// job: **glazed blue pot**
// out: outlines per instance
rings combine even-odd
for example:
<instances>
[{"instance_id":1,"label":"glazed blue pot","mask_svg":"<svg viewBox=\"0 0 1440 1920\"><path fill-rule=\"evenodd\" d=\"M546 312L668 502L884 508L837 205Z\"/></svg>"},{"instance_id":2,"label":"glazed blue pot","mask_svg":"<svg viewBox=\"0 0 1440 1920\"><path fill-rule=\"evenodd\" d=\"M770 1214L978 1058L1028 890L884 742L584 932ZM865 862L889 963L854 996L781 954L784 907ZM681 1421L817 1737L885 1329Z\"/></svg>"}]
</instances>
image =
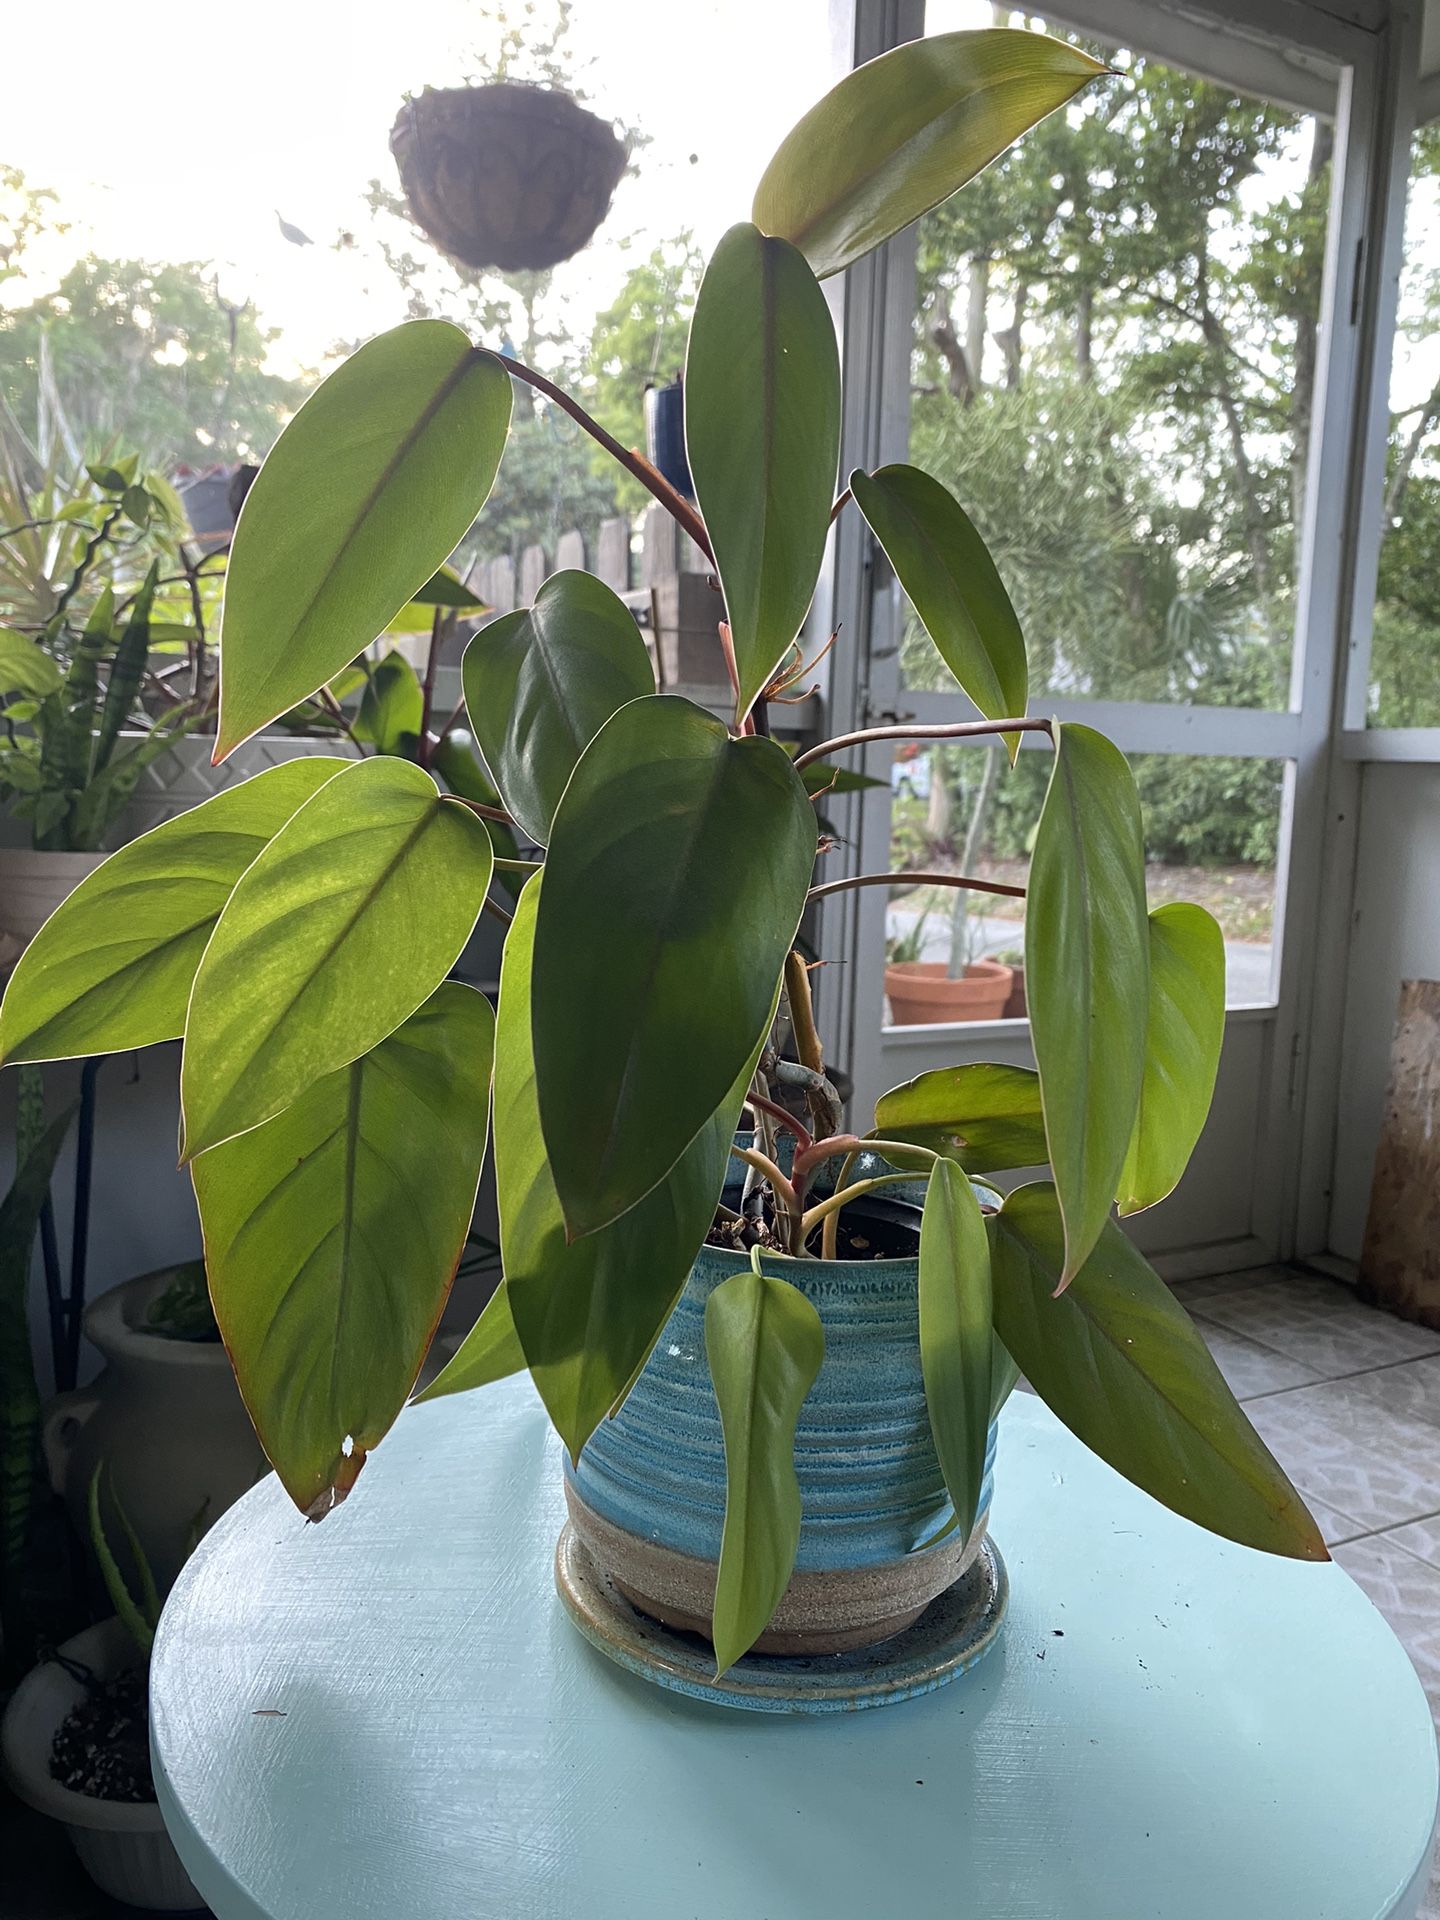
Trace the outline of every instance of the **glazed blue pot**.
<instances>
[{"instance_id":1,"label":"glazed blue pot","mask_svg":"<svg viewBox=\"0 0 1440 1920\"><path fill-rule=\"evenodd\" d=\"M824 1364L799 1417L794 1455L803 1514L795 1574L758 1652L829 1653L875 1644L909 1627L936 1596L960 1577L980 1550L989 1510L996 1432L992 1423L978 1521L971 1537L933 1540L953 1514L935 1451L924 1396L919 1349L916 1257L823 1262L766 1255L766 1267L801 1290L819 1312L826 1337ZM749 1265L746 1255L705 1246L640 1378L616 1418L602 1423L565 1479L574 1530L598 1567L629 1600L667 1626L708 1634L725 1509L724 1440L705 1355L704 1312L711 1290ZM863 1220L866 1202L847 1208L846 1223Z\"/></svg>"}]
</instances>

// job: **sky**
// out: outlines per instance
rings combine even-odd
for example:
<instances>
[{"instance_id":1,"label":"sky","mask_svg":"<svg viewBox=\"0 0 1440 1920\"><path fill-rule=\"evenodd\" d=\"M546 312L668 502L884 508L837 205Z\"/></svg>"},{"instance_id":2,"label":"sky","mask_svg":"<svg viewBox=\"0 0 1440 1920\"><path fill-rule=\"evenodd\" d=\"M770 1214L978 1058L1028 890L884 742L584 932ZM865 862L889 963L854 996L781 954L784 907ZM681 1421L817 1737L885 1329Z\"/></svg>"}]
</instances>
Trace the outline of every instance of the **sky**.
<instances>
[{"instance_id":1,"label":"sky","mask_svg":"<svg viewBox=\"0 0 1440 1920\"><path fill-rule=\"evenodd\" d=\"M457 83L476 70L475 51L493 33L475 0L247 0L243 6L196 6L193 0L151 0L139 11L104 0L69 0L62 52L51 9L11 3L6 12L6 94L0 160L23 168L30 185L54 188L73 232L36 251L35 292L80 253L215 263L226 301L254 300L264 321L284 329L273 359L279 372L317 365L336 339L354 340L404 317L399 290L373 262L332 249L342 229L364 234L366 182L397 183L387 137L406 91ZM690 227L706 251L733 220L747 217L752 187L790 124L831 85L827 0L577 0L573 36L592 108L652 136L591 249L563 269L560 292L589 314L613 297L637 251ZM317 244L295 247L280 236L276 211Z\"/></svg>"}]
</instances>

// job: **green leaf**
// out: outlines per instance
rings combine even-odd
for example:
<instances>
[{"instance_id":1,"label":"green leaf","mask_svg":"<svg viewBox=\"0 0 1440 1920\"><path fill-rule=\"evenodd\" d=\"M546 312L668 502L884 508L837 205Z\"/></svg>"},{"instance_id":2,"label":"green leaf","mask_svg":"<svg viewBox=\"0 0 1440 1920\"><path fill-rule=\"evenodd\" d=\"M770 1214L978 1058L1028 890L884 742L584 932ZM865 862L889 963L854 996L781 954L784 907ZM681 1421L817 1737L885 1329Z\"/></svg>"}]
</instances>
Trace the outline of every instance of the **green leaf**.
<instances>
[{"instance_id":1,"label":"green leaf","mask_svg":"<svg viewBox=\"0 0 1440 1920\"><path fill-rule=\"evenodd\" d=\"M1329 1558L1318 1529L1299 1496L1247 1420L1188 1316L1114 1222L1107 1223L1094 1250L1063 1295L1052 1297L1065 1257L1062 1218L1055 1189L1047 1183L1022 1187L1008 1196L991 1225L995 1330L1031 1385L1075 1435L1111 1466L1171 1510L1228 1539L1272 1553L1314 1561Z\"/></svg>"},{"instance_id":2,"label":"green leaf","mask_svg":"<svg viewBox=\"0 0 1440 1920\"><path fill-rule=\"evenodd\" d=\"M416 1404L489 1385L526 1369L526 1359L511 1313L507 1283L503 1279L464 1341L426 1389L414 1397Z\"/></svg>"},{"instance_id":3,"label":"green leaf","mask_svg":"<svg viewBox=\"0 0 1440 1920\"><path fill-rule=\"evenodd\" d=\"M192 1168L214 1308L242 1396L267 1455L296 1506L318 1518L351 1489L369 1451L385 1435L410 1393L447 1297L471 1220L486 1141L495 1020L485 997L461 983L445 982L383 1042L350 1064L320 1079L280 1116L200 1156Z\"/></svg>"},{"instance_id":4,"label":"green leaf","mask_svg":"<svg viewBox=\"0 0 1440 1920\"><path fill-rule=\"evenodd\" d=\"M85 470L92 483L102 492L123 494L129 482L126 475L119 467L107 464L87 464Z\"/></svg>"},{"instance_id":5,"label":"green leaf","mask_svg":"<svg viewBox=\"0 0 1440 1920\"><path fill-rule=\"evenodd\" d=\"M768 738L731 738L720 721L682 698L656 695L620 709L581 758L554 819L535 939L533 1002L539 1107L551 1169L571 1235L587 1234L617 1218L659 1182L721 1105L767 1024L779 976L803 909L817 842L813 811L787 755Z\"/></svg>"},{"instance_id":6,"label":"green leaf","mask_svg":"<svg viewBox=\"0 0 1440 1920\"><path fill-rule=\"evenodd\" d=\"M827 303L803 257L785 241L768 238L744 223L725 234L705 271L691 324L685 375L686 454L713 549L735 651L739 682L737 718L746 713L795 639L812 599L826 542L838 463L841 399L838 349Z\"/></svg>"},{"instance_id":7,"label":"green leaf","mask_svg":"<svg viewBox=\"0 0 1440 1920\"><path fill-rule=\"evenodd\" d=\"M985 543L957 501L940 482L910 465L891 465L868 475L858 470L849 478L852 494L946 665L982 715L991 719L1023 717L1028 699L1028 666L1018 618ZM1003 735L1013 764L1019 746L1019 734Z\"/></svg>"},{"instance_id":8,"label":"green leaf","mask_svg":"<svg viewBox=\"0 0 1440 1920\"><path fill-rule=\"evenodd\" d=\"M200 710L173 709L166 716L153 722L149 733L94 775L81 793L76 796L71 810L69 829L70 843L76 851L95 851L132 798L142 770L169 753L182 738L209 724L207 716Z\"/></svg>"},{"instance_id":9,"label":"green leaf","mask_svg":"<svg viewBox=\"0 0 1440 1920\"><path fill-rule=\"evenodd\" d=\"M56 1161L77 1108L72 1104L36 1136L27 1122L25 1099L28 1091L38 1104L43 1096L37 1071L21 1078L16 1133L18 1168L13 1182L0 1205L0 1620L12 1660L19 1651L15 1636L31 1627L24 1577L32 1526L38 1509L37 1462L41 1407L32 1354L29 1301L32 1251Z\"/></svg>"},{"instance_id":10,"label":"green leaf","mask_svg":"<svg viewBox=\"0 0 1440 1920\"><path fill-rule=\"evenodd\" d=\"M126 516L137 527L143 530L149 524L154 504L149 494L142 485L130 485L125 488L123 495L123 508Z\"/></svg>"},{"instance_id":11,"label":"green leaf","mask_svg":"<svg viewBox=\"0 0 1440 1920\"><path fill-rule=\"evenodd\" d=\"M799 246L820 278L849 266L955 192L1030 128L1107 69L1078 49L1044 36L1005 27L935 35L900 46L848 74L801 119L779 147L754 194L753 218L762 231L783 236Z\"/></svg>"},{"instance_id":12,"label":"green leaf","mask_svg":"<svg viewBox=\"0 0 1440 1920\"><path fill-rule=\"evenodd\" d=\"M149 1619L131 1594L105 1533L100 1507L100 1490L104 1466L103 1460L95 1466L89 1485L87 1503L88 1532L110 1604L141 1654L148 1654L152 1648L158 1617ZM153 1586L153 1577L145 1561L145 1579ZM125 1531L134 1539L128 1519L123 1522ZM112 1490L112 1497L118 1509L118 1498Z\"/></svg>"},{"instance_id":13,"label":"green leaf","mask_svg":"<svg viewBox=\"0 0 1440 1920\"><path fill-rule=\"evenodd\" d=\"M500 806L500 798L476 752L471 736L461 728L452 729L435 747L431 759L431 769L452 793L487 806ZM518 856L518 845L513 831L504 822L486 819L483 823L497 859L514 862ZM520 882L515 871L497 867L497 884L513 898L518 897Z\"/></svg>"},{"instance_id":14,"label":"green leaf","mask_svg":"<svg viewBox=\"0 0 1440 1920\"><path fill-rule=\"evenodd\" d=\"M1083 725L1055 725L1055 764L1038 824L1030 872L1025 929L1026 983L1032 1042L1041 1085L1049 1158L1066 1226L1066 1257L1061 1284L1068 1284L1095 1246L1120 1180L1138 1107L1144 1066L1149 962L1140 805L1129 766L1106 738Z\"/></svg>"},{"instance_id":15,"label":"green leaf","mask_svg":"<svg viewBox=\"0 0 1440 1920\"><path fill-rule=\"evenodd\" d=\"M93 751L93 771L98 774L108 765L118 738L137 700L143 680L149 653L149 628L150 614L159 579L159 563L153 561L133 602L111 664Z\"/></svg>"},{"instance_id":16,"label":"green leaf","mask_svg":"<svg viewBox=\"0 0 1440 1920\"><path fill-rule=\"evenodd\" d=\"M414 670L400 653L393 649L371 670L352 731L357 739L374 744L381 753L410 758L417 744L423 723L424 693Z\"/></svg>"},{"instance_id":17,"label":"green leaf","mask_svg":"<svg viewBox=\"0 0 1440 1920\"><path fill-rule=\"evenodd\" d=\"M466 585L452 568L442 566L428 582L411 596L413 603L433 608L437 607L465 613L473 613L485 610L485 602Z\"/></svg>"},{"instance_id":18,"label":"green leaf","mask_svg":"<svg viewBox=\"0 0 1440 1920\"><path fill-rule=\"evenodd\" d=\"M541 876L528 881L507 936L502 966L495 1081L495 1162L503 1260L510 1307L528 1365L551 1419L574 1458L634 1380L669 1316L716 1213L739 1112L759 1051L758 1043L726 1098L659 1185L611 1225L569 1242L540 1128L535 1086L531 1021L532 952Z\"/></svg>"},{"instance_id":19,"label":"green leaf","mask_svg":"<svg viewBox=\"0 0 1440 1920\"><path fill-rule=\"evenodd\" d=\"M22 955L0 1006L0 1061L31 1061L127 1050L181 1037L196 970L216 922L239 877L300 806L350 762L316 756L280 764L212 798L125 846L84 879L41 929Z\"/></svg>"},{"instance_id":20,"label":"green leaf","mask_svg":"<svg viewBox=\"0 0 1440 1920\"><path fill-rule=\"evenodd\" d=\"M966 1175L949 1160L935 1162L927 1187L920 1238L918 1295L920 1351L928 1414L939 1460L961 1533L968 1540L979 1512L992 1399L992 1350L990 1253L984 1218Z\"/></svg>"},{"instance_id":21,"label":"green leaf","mask_svg":"<svg viewBox=\"0 0 1440 1920\"><path fill-rule=\"evenodd\" d=\"M655 691L654 673L634 617L608 586L588 573L567 570L554 574L542 585L533 605L490 622L471 639L465 651L462 674L466 706L480 749L510 812L537 846L547 843L555 810L580 756L604 723L624 704Z\"/></svg>"},{"instance_id":22,"label":"green leaf","mask_svg":"<svg viewBox=\"0 0 1440 1920\"><path fill-rule=\"evenodd\" d=\"M814 1306L796 1287L757 1268L725 1280L711 1292L704 1315L706 1350L724 1435L727 1493L712 1629L718 1678L750 1649L765 1630L790 1581L800 1534L801 1499L794 1467L794 1437L799 1411L819 1372L824 1356L824 1329Z\"/></svg>"},{"instance_id":23,"label":"green leaf","mask_svg":"<svg viewBox=\"0 0 1440 1920\"><path fill-rule=\"evenodd\" d=\"M492 851L481 823L459 803L441 797L430 775L407 761L380 756L354 763L333 778L279 831L238 882L215 928L196 975L186 1025L180 1084L186 1160L278 1114L318 1079L371 1051L427 999L459 957L476 923L491 876Z\"/></svg>"},{"instance_id":24,"label":"green leaf","mask_svg":"<svg viewBox=\"0 0 1440 1920\"><path fill-rule=\"evenodd\" d=\"M62 675L59 667L36 641L11 629L0 628L0 696L18 693L42 698L56 691L62 683Z\"/></svg>"},{"instance_id":25,"label":"green leaf","mask_svg":"<svg viewBox=\"0 0 1440 1920\"><path fill-rule=\"evenodd\" d=\"M800 776L811 799L834 794L842 794L887 786L889 782L852 770L822 763L812 763L800 770Z\"/></svg>"},{"instance_id":26,"label":"green leaf","mask_svg":"<svg viewBox=\"0 0 1440 1920\"><path fill-rule=\"evenodd\" d=\"M1156 908L1149 916L1149 1004L1140 1100L1118 1188L1119 1211L1126 1216L1157 1203L1173 1190L1183 1173L1209 1113L1223 1041L1225 1020L1225 958L1223 936L1214 918L1197 904L1173 903Z\"/></svg>"},{"instance_id":27,"label":"green leaf","mask_svg":"<svg viewBox=\"0 0 1440 1920\"><path fill-rule=\"evenodd\" d=\"M945 1155L972 1174L1042 1164L1048 1157L1038 1075L1031 1069L996 1063L976 1063L932 1070L882 1095L875 1107L875 1135L920 1146Z\"/></svg>"},{"instance_id":28,"label":"green leaf","mask_svg":"<svg viewBox=\"0 0 1440 1920\"><path fill-rule=\"evenodd\" d=\"M285 429L245 498L229 559L221 636L221 691L216 760L331 679L372 641L431 578L479 513L494 479L509 426L510 380L496 356L474 348L461 330L441 320L404 323L366 344L317 388Z\"/></svg>"}]
</instances>

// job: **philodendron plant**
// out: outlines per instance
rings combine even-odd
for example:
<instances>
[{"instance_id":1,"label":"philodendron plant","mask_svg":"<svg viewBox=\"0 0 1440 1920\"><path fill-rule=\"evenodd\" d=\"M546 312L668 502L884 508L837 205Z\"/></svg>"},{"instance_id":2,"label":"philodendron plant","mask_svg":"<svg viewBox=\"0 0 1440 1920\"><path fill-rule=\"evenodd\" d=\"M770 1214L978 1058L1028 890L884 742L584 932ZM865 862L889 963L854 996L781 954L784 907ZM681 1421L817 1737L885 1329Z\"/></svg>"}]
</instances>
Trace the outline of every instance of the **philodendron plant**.
<instances>
[{"instance_id":1,"label":"philodendron plant","mask_svg":"<svg viewBox=\"0 0 1440 1920\"><path fill-rule=\"evenodd\" d=\"M661 499L714 563L736 698L727 720L656 688L641 635L623 604L594 577L565 571L470 642L462 674L472 729L512 822L535 848L506 936L498 1009L448 974L490 899L497 862L481 805L441 793L425 768L398 759L283 764L116 853L54 916L21 961L0 1015L0 1053L19 1062L182 1039L183 1159L193 1174L216 1313L260 1439L292 1499L314 1518L347 1493L413 1387L466 1237L493 1104L504 1284L426 1397L472 1388L525 1365L573 1456L635 1381L707 1236L753 1255L710 1299L705 1328L731 1473L713 1630L722 1667L754 1644L789 1577L800 1519L792 1459L795 1414L823 1361L822 1325L784 1269L794 1253L839 1253L847 1204L892 1179L928 1180L919 1239L919 1343L936 1448L961 1527L980 1499L995 1354L1003 1349L1080 1439L1167 1506L1222 1535L1277 1554L1324 1559L1316 1526L1235 1402L1188 1319L1115 1222L1171 1191L1198 1136L1212 1093L1224 1019L1222 939L1198 906L1146 907L1139 801L1124 757L1096 731L1027 714L1026 650L999 575L961 505L936 480L904 464L855 474L835 501L842 409L837 341L821 283L932 207L1103 70L1050 38L1001 28L908 44L847 76L789 135L704 274L685 369L693 507L539 375L436 320L407 324L366 344L301 408L253 484L236 532L222 625L221 757L340 671L446 559L496 481L516 379L553 395ZM1054 755L1027 888L1026 971L1036 1069L975 1064L929 1073L884 1095L869 1126L845 1124L816 1029L796 930L816 895L878 877L818 880L816 807L844 753L897 728L831 740L793 758L767 735L766 702L801 671L798 645L834 513L854 501L980 720L922 732L1017 747L1029 733ZM987 1200L969 1177L1048 1162L1051 1178ZM720 1204L732 1155L747 1183L738 1210Z\"/></svg>"}]
</instances>

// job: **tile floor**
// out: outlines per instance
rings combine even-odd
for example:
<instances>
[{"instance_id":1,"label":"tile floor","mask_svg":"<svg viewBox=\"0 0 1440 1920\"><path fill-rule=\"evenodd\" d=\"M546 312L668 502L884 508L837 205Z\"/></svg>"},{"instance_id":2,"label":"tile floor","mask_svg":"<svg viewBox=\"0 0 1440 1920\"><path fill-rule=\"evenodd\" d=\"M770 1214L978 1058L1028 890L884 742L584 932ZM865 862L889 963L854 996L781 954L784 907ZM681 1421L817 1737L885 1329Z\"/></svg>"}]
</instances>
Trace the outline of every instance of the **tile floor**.
<instances>
[{"instance_id":1,"label":"tile floor","mask_svg":"<svg viewBox=\"0 0 1440 1920\"><path fill-rule=\"evenodd\" d=\"M1271 1268L1177 1284L1174 1290L1197 1322L1217 1362L1255 1426L1307 1499L1334 1556L1384 1614L1407 1649L1440 1722L1440 1335L1361 1304L1350 1288L1329 1279ZM1421 1920L1440 1920L1440 1875L1435 1872Z\"/></svg>"},{"instance_id":2,"label":"tile floor","mask_svg":"<svg viewBox=\"0 0 1440 1920\"><path fill-rule=\"evenodd\" d=\"M1195 1318L1236 1395L1311 1505L1338 1560L1384 1613L1406 1646L1440 1720L1440 1332L1430 1332L1361 1304L1350 1289L1333 1280L1269 1268L1176 1284L1175 1292ZM54 1832L0 1803L0 1858L24 1864L0 1904L0 1920L141 1920L133 1910L96 1898ZM1421 1920L1440 1920L1440 1875L1437 1871Z\"/></svg>"}]
</instances>

